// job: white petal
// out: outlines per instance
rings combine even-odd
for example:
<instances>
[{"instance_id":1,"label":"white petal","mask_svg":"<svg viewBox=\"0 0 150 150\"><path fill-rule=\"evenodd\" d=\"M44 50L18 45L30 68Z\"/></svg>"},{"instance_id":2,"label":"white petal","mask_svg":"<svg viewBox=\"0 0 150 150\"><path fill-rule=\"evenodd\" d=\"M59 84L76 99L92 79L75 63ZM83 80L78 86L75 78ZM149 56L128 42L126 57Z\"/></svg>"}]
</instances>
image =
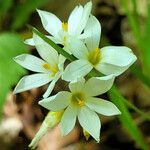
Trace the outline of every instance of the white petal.
<instances>
[{"instance_id":1,"label":"white petal","mask_svg":"<svg viewBox=\"0 0 150 150\"><path fill-rule=\"evenodd\" d=\"M15 88L14 91L15 94L18 93L28 90L32 89L33 88L39 87L48 83L53 79L50 77L50 74L38 73L40 74L35 74L26 76L21 79Z\"/></svg>"},{"instance_id":2,"label":"white petal","mask_svg":"<svg viewBox=\"0 0 150 150\"><path fill-rule=\"evenodd\" d=\"M121 112L119 110L112 102L98 98L92 98L92 97L88 99L86 103L87 106L91 109L97 112L98 113L99 113L106 116L111 116L121 114Z\"/></svg>"},{"instance_id":3,"label":"white petal","mask_svg":"<svg viewBox=\"0 0 150 150\"><path fill-rule=\"evenodd\" d=\"M71 106L68 106L63 115L61 121L61 132L63 136L67 135L74 127L76 122L77 111L76 107L74 107L70 105Z\"/></svg>"},{"instance_id":4,"label":"white petal","mask_svg":"<svg viewBox=\"0 0 150 150\"><path fill-rule=\"evenodd\" d=\"M26 44L30 45L31 46L35 46L35 44L33 38L28 38L30 39L27 39L23 42Z\"/></svg>"},{"instance_id":5,"label":"white petal","mask_svg":"<svg viewBox=\"0 0 150 150\"><path fill-rule=\"evenodd\" d=\"M70 52L71 47L70 49L70 44L65 44L67 45L64 45L63 49L70 54L72 54L71 50Z\"/></svg>"},{"instance_id":6,"label":"white petal","mask_svg":"<svg viewBox=\"0 0 150 150\"><path fill-rule=\"evenodd\" d=\"M39 10L37 10L42 22L43 26L47 32L48 32L52 35L56 37L57 37L57 33L61 30L62 26L62 23L58 17L51 13L45 11Z\"/></svg>"},{"instance_id":7,"label":"white petal","mask_svg":"<svg viewBox=\"0 0 150 150\"><path fill-rule=\"evenodd\" d=\"M86 59L88 54L88 50L85 45L82 41L74 38L70 39L70 50L73 55L79 59L83 58Z\"/></svg>"},{"instance_id":8,"label":"white petal","mask_svg":"<svg viewBox=\"0 0 150 150\"><path fill-rule=\"evenodd\" d=\"M66 59L64 56L60 55L59 54L58 67L61 73L62 72L64 71L64 63Z\"/></svg>"},{"instance_id":9,"label":"white petal","mask_svg":"<svg viewBox=\"0 0 150 150\"><path fill-rule=\"evenodd\" d=\"M104 63L106 63L118 66L126 66L133 63L134 61L135 63L136 57L137 56L135 56L130 48L123 46L109 46L101 48L101 50L102 60L100 60Z\"/></svg>"},{"instance_id":10,"label":"white petal","mask_svg":"<svg viewBox=\"0 0 150 150\"><path fill-rule=\"evenodd\" d=\"M74 61L67 66L65 70L63 76L62 74L62 79L66 80L67 81L75 81L79 78L83 77L89 73L92 69L92 66L85 60L76 60L78 61Z\"/></svg>"},{"instance_id":11,"label":"white petal","mask_svg":"<svg viewBox=\"0 0 150 150\"><path fill-rule=\"evenodd\" d=\"M54 111L58 111L67 107L69 104L71 96L71 93L66 91L62 91L57 94L46 99L44 99L40 101L39 100L39 105L40 105L50 110Z\"/></svg>"},{"instance_id":12,"label":"white petal","mask_svg":"<svg viewBox=\"0 0 150 150\"><path fill-rule=\"evenodd\" d=\"M46 91L43 96L43 98L47 98L51 93L54 88L56 83L60 77L61 76L58 72L52 81L49 85L47 90Z\"/></svg>"},{"instance_id":13,"label":"white petal","mask_svg":"<svg viewBox=\"0 0 150 150\"><path fill-rule=\"evenodd\" d=\"M98 116L95 112L91 110L87 107L82 107L80 111L78 116L79 122L84 129L98 142L100 141L100 130L101 126L99 117Z\"/></svg>"},{"instance_id":14,"label":"white petal","mask_svg":"<svg viewBox=\"0 0 150 150\"><path fill-rule=\"evenodd\" d=\"M115 74L116 76L121 74L122 73L127 69L135 62L137 58L136 57L133 53L132 50L126 47L122 46L108 46L101 49L101 56L102 58L100 62L96 67L96 69L104 74L108 75L111 74Z\"/></svg>"},{"instance_id":15,"label":"white petal","mask_svg":"<svg viewBox=\"0 0 150 150\"><path fill-rule=\"evenodd\" d=\"M96 17L95 17L92 15L91 15L88 21L85 29L84 32L85 35L89 35L89 37L87 38L85 38L85 42L89 50L92 50L99 47L100 38L101 32L101 27L99 22Z\"/></svg>"},{"instance_id":16,"label":"white petal","mask_svg":"<svg viewBox=\"0 0 150 150\"><path fill-rule=\"evenodd\" d=\"M68 31L70 35L71 35L75 34L78 26L82 18L83 11L83 7L80 5L78 6L76 6L71 13L68 20Z\"/></svg>"},{"instance_id":17,"label":"white petal","mask_svg":"<svg viewBox=\"0 0 150 150\"><path fill-rule=\"evenodd\" d=\"M88 80L85 84L85 91L88 95L92 96L96 96L102 94L106 92L112 87L114 80L115 77L112 75L108 75L110 76L98 77L93 77Z\"/></svg>"},{"instance_id":18,"label":"white petal","mask_svg":"<svg viewBox=\"0 0 150 150\"><path fill-rule=\"evenodd\" d=\"M45 60L51 65L52 65L52 66L57 64L58 62L58 54L56 50L54 49L42 39L37 35L35 34L33 34L33 38L35 43L35 45L40 56Z\"/></svg>"},{"instance_id":19,"label":"white petal","mask_svg":"<svg viewBox=\"0 0 150 150\"><path fill-rule=\"evenodd\" d=\"M35 44L33 38L29 38L31 39L27 39L23 42L26 44L30 45L31 46L35 46ZM44 35L47 37L57 44L60 44L61 43L60 40L59 40L56 38L52 36L50 36Z\"/></svg>"},{"instance_id":20,"label":"white petal","mask_svg":"<svg viewBox=\"0 0 150 150\"><path fill-rule=\"evenodd\" d=\"M83 91L85 86L85 79L81 78L83 79L78 80L80 81L74 82L70 82L69 84L69 88L72 93L79 92Z\"/></svg>"},{"instance_id":21,"label":"white petal","mask_svg":"<svg viewBox=\"0 0 150 150\"><path fill-rule=\"evenodd\" d=\"M92 2L91 1L89 2L85 5L83 10L82 19L81 19L79 24L78 25L76 32L77 36L78 35L82 32L86 25L89 18L89 16L91 12L92 6Z\"/></svg>"},{"instance_id":22,"label":"white petal","mask_svg":"<svg viewBox=\"0 0 150 150\"><path fill-rule=\"evenodd\" d=\"M122 67L109 64L105 63L100 63L100 64L96 66L96 69L100 72L106 75L111 75L112 74L116 76L118 76L128 69L131 65L130 64L127 66L122 66Z\"/></svg>"},{"instance_id":23,"label":"white petal","mask_svg":"<svg viewBox=\"0 0 150 150\"><path fill-rule=\"evenodd\" d=\"M39 58L29 54L23 54L21 55L20 55L14 58L15 63L16 62L23 67L29 70L36 72L45 72L45 69L41 66L46 63L46 62L41 59L39 59Z\"/></svg>"}]
</instances>

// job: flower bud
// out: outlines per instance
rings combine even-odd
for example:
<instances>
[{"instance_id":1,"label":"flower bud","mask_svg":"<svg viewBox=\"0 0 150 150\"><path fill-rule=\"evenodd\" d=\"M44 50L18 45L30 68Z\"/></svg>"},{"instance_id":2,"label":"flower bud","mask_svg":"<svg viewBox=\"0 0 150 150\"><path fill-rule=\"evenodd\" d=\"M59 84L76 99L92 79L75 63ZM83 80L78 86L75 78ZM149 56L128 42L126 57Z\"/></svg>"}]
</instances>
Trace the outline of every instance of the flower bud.
<instances>
[{"instance_id":1,"label":"flower bud","mask_svg":"<svg viewBox=\"0 0 150 150\"><path fill-rule=\"evenodd\" d=\"M83 127L83 134L86 140L88 140L90 136L90 135Z\"/></svg>"},{"instance_id":2,"label":"flower bud","mask_svg":"<svg viewBox=\"0 0 150 150\"><path fill-rule=\"evenodd\" d=\"M61 111L55 112L50 111L45 118L38 132L36 133L35 137L34 137L29 145L29 147L33 148L31 149L36 149L34 148L38 145L37 144L43 136L44 136L48 129L54 128L60 121L63 114L64 110L59 110Z\"/></svg>"}]
</instances>

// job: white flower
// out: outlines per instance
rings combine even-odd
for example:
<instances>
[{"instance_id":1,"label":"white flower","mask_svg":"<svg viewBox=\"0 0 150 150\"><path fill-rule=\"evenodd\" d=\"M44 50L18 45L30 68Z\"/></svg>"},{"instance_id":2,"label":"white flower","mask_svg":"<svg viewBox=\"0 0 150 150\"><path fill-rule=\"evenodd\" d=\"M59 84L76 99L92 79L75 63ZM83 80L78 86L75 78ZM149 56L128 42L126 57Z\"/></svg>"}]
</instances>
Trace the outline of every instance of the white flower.
<instances>
[{"instance_id":1,"label":"white flower","mask_svg":"<svg viewBox=\"0 0 150 150\"><path fill-rule=\"evenodd\" d=\"M122 73L130 67L136 60L137 59L130 48L123 46L107 46L100 49L99 46L100 39L101 27L99 22L95 17L91 15L87 24L85 31L88 30L88 32L91 32L91 36L86 38L85 40L86 46L81 40L75 39L71 39L71 45L70 49L71 53L79 60L74 61L67 66L65 70L62 78L67 81L72 81L77 79L78 78L83 77L89 73L93 68L106 75L114 74L116 76L120 75ZM92 26L93 28L89 28Z\"/></svg>"},{"instance_id":2,"label":"white flower","mask_svg":"<svg viewBox=\"0 0 150 150\"><path fill-rule=\"evenodd\" d=\"M79 121L79 122L84 129L85 130L97 141L99 142L100 130L101 126L99 117L98 116L95 112L99 113L106 116L110 116L120 114L120 112L116 106L112 103L106 100L99 98L93 97L106 92L110 89L112 85L114 80L114 76L112 75L108 75L110 76L100 77L93 77L87 81L86 83L84 79L83 79L77 82L71 83L69 83L69 88L71 92L66 91L62 91L55 95L43 100L39 101L39 104L48 109L54 111L58 111L66 108L61 120L61 129L62 135L66 135L74 128L76 121L77 116Z\"/></svg>"},{"instance_id":3,"label":"white flower","mask_svg":"<svg viewBox=\"0 0 150 150\"><path fill-rule=\"evenodd\" d=\"M15 61L23 67L31 71L36 72L36 74L29 75L22 78L17 85L14 90L14 93L18 93L34 88L39 87L50 82L51 82L47 90L43 96L45 98L49 96L55 85L55 84L60 77L61 77L63 70L63 66L65 59L63 56L59 55L58 54L51 46L46 43L39 37L35 34L34 33L33 37L35 45L39 54L43 59L43 60L39 58L32 55L27 54L23 54L18 56L14 58Z\"/></svg>"},{"instance_id":4,"label":"white flower","mask_svg":"<svg viewBox=\"0 0 150 150\"><path fill-rule=\"evenodd\" d=\"M64 49L66 49L69 53L69 41L70 37L82 38L86 38L84 37L89 36L88 33L81 34L84 29L86 25L90 15L92 6L92 2L90 0L84 7L80 5L75 7L73 11L72 11L70 15L67 23L61 21L58 17L51 13L45 11L39 10L37 10L41 19L43 26L48 33L53 36L48 36L48 38L49 38L55 42L55 43L64 45ZM34 45L34 43L33 39L27 39L25 42L25 43L30 45Z\"/></svg>"}]
</instances>

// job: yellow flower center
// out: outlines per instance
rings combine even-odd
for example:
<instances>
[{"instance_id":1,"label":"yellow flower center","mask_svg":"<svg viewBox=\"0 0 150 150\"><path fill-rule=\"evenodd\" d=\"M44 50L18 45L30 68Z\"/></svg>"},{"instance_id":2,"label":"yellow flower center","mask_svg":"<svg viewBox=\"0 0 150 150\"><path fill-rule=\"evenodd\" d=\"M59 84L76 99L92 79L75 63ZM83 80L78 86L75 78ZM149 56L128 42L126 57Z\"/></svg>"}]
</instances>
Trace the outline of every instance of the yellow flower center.
<instances>
[{"instance_id":1,"label":"yellow flower center","mask_svg":"<svg viewBox=\"0 0 150 150\"><path fill-rule=\"evenodd\" d=\"M45 63L42 65L45 70L46 68L46 70L51 72L52 74L51 75L52 77L55 76L55 75L59 70L57 65L53 66L53 67L49 65L51 64Z\"/></svg>"},{"instance_id":2,"label":"yellow flower center","mask_svg":"<svg viewBox=\"0 0 150 150\"><path fill-rule=\"evenodd\" d=\"M74 93L71 98L71 101L73 104L78 106L81 107L85 105L84 95L81 93Z\"/></svg>"},{"instance_id":3,"label":"yellow flower center","mask_svg":"<svg viewBox=\"0 0 150 150\"><path fill-rule=\"evenodd\" d=\"M88 59L91 64L95 66L96 65L100 62L101 56L100 49L98 48L97 48L93 49L93 50L89 52Z\"/></svg>"},{"instance_id":4,"label":"yellow flower center","mask_svg":"<svg viewBox=\"0 0 150 150\"><path fill-rule=\"evenodd\" d=\"M62 22L62 29L67 32L68 30L68 23Z\"/></svg>"}]
</instances>

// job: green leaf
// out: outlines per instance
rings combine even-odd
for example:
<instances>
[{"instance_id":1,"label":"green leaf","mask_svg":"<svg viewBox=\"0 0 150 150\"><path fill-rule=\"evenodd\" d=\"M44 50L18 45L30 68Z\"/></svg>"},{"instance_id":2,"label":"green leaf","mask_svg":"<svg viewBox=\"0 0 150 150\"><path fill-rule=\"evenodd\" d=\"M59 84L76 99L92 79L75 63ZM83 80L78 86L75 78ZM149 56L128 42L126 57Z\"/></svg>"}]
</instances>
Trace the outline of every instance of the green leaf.
<instances>
[{"instance_id":1,"label":"green leaf","mask_svg":"<svg viewBox=\"0 0 150 150\"><path fill-rule=\"evenodd\" d=\"M4 15L9 8L10 8L13 3L13 0L1 0L0 3L0 14L1 18L3 14Z\"/></svg>"},{"instance_id":2,"label":"green leaf","mask_svg":"<svg viewBox=\"0 0 150 150\"><path fill-rule=\"evenodd\" d=\"M146 76L144 74L140 68L138 66L134 65L130 68L132 74L143 82L146 86L150 88L150 78L149 78Z\"/></svg>"},{"instance_id":3,"label":"green leaf","mask_svg":"<svg viewBox=\"0 0 150 150\"><path fill-rule=\"evenodd\" d=\"M33 13L36 9L37 8L38 8L42 6L48 2L50 0L25 0L27 1L22 1L24 2L16 6L16 8L13 14L14 22L13 22L11 27L13 28L11 29L17 29L22 27L29 18L32 12Z\"/></svg>"},{"instance_id":4,"label":"green leaf","mask_svg":"<svg viewBox=\"0 0 150 150\"><path fill-rule=\"evenodd\" d=\"M18 35L14 33L2 33L4 34L0 34L0 90L0 113L1 115L2 108L6 98L6 95L14 84L16 84L22 75L23 75L27 72L25 70L13 61L13 57L16 57L14 56L24 53L22 52L27 52L27 48L24 44L19 36L20 35Z\"/></svg>"},{"instance_id":5,"label":"green leaf","mask_svg":"<svg viewBox=\"0 0 150 150\"><path fill-rule=\"evenodd\" d=\"M138 108L129 101L125 99L124 98L124 103L129 107L139 114L140 116L141 114L141 117L145 120L150 121L150 113L148 112L149 113L144 112Z\"/></svg>"},{"instance_id":6,"label":"green leaf","mask_svg":"<svg viewBox=\"0 0 150 150\"><path fill-rule=\"evenodd\" d=\"M72 55L71 55L64 50L64 49L60 47L56 44L50 39L45 36L45 35L40 32L35 28L31 27L34 34L35 33L36 34L41 38L47 43L53 47L59 54L61 54L69 60L72 61L76 60L78 58L76 58Z\"/></svg>"},{"instance_id":7,"label":"green leaf","mask_svg":"<svg viewBox=\"0 0 150 150\"><path fill-rule=\"evenodd\" d=\"M126 106L124 102L124 99L118 90L114 85L110 91L109 90L109 95L111 100L120 110L122 114L119 117L119 118L122 123L122 124L126 129L128 133L135 141L139 146L140 148L144 150L148 150L148 146L144 139L143 138L143 137L139 129L133 120L131 115Z\"/></svg>"},{"instance_id":8,"label":"green leaf","mask_svg":"<svg viewBox=\"0 0 150 150\"><path fill-rule=\"evenodd\" d=\"M144 74L148 77L149 77L150 71L150 53L149 49L150 45L150 35L149 37L150 31L150 4L148 0L147 3L148 17L146 19L144 28L145 32L142 32L145 34L141 34L142 29L139 22L138 21L140 18L131 11L128 6L129 2L129 0L123 0L121 1L122 3L122 7L124 7L125 12L127 16L129 23L130 26L134 34L134 36L136 40L138 47L140 50L139 55L140 53L140 55L139 59L140 58L142 63L142 67L144 71ZM131 2L132 2L134 10L136 11L136 0L132 0Z\"/></svg>"},{"instance_id":9,"label":"green leaf","mask_svg":"<svg viewBox=\"0 0 150 150\"><path fill-rule=\"evenodd\" d=\"M150 43L150 35L149 37L150 33L150 3L148 3L147 8L147 13L148 15L145 22L145 29L144 36L142 37L143 39L141 41L142 49L141 53L143 58L142 57L144 70L145 74L149 77L150 80L149 73L150 75L150 49L149 51Z\"/></svg>"}]
</instances>

